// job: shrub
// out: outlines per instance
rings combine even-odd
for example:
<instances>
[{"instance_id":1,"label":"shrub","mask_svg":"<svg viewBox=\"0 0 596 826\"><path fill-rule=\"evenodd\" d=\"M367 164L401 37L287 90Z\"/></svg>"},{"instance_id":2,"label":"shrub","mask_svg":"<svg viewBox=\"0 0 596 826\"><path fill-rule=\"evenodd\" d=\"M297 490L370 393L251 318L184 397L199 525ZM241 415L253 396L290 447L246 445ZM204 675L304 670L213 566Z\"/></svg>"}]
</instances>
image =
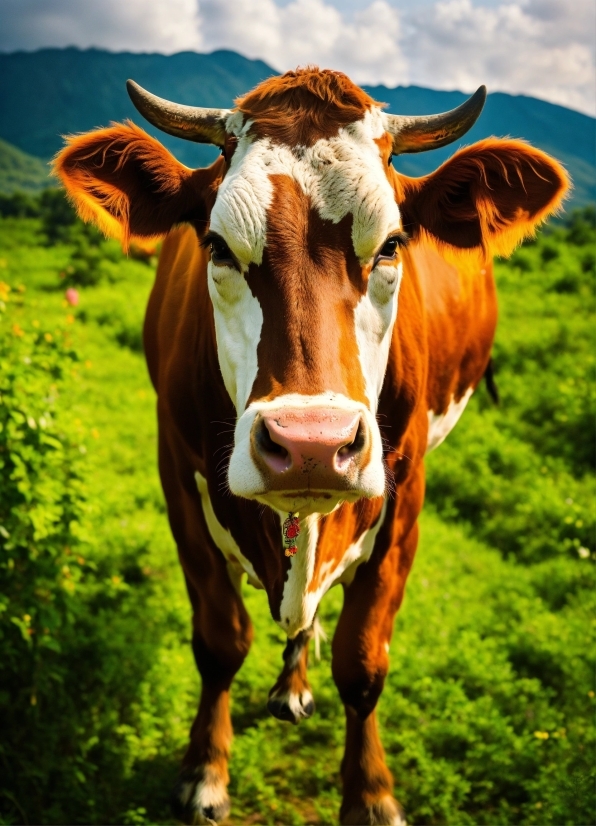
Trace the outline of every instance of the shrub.
<instances>
[{"instance_id":1,"label":"shrub","mask_svg":"<svg viewBox=\"0 0 596 826\"><path fill-rule=\"evenodd\" d=\"M27 323L22 293L0 282L0 732L0 823L85 823L99 821L98 806L118 823L125 790L109 807L110 785L125 774L138 748L138 716L143 712L140 692L143 679L151 665L158 631L152 620L138 627L139 605L150 599L153 585L141 571L145 550L138 541L120 549L116 562L96 551L90 530L85 479L93 476L77 424L64 401L76 390L77 353L70 344L67 329L44 329ZM132 639L137 644L133 658L129 655Z\"/></svg>"},{"instance_id":2,"label":"shrub","mask_svg":"<svg viewBox=\"0 0 596 826\"><path fill-rule=\"evenodd\" d=\"M1 783L14 791L14 772L21 772L34 784L34 773L43 771L43 759L36 768L23 734L31 735L47 716L58 688L67 676L62 659L78 615L77 591L85 563L80 551L79 524L85 500L82 476L83 455L75 441L68 434L68 422L57 415L56 402L68 383L70 371L77 358L62 330L25 332L19 322L20 294L1 284L2 310L0 346L0 617L0 727L3 741L0 747Z\"/></svg>"}]
</instances>

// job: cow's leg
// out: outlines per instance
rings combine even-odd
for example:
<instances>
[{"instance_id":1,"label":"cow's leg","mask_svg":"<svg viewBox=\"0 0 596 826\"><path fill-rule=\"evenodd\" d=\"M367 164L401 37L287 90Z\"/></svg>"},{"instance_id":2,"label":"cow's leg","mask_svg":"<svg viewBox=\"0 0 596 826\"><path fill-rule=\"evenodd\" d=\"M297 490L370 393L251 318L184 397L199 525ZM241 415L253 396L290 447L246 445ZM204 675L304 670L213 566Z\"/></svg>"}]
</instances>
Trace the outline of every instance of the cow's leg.
<instances>
[{"instance_id":1,"label":"cow's leg","mask_svg":"<svg viewBox=\"0 0 596 826\"><path fill-rule=\"evenodd\" d=\"M308 650L309 642L313 635L313 627L300 632L294 639L289 639L283 653L284 666L278 679L270 692L267 707L271 714L277 718L296 724L302 719L310 717L314 713L315 705L307 678Z\"/></svg>"},{"instance_id":2,"label":"cow's leg","mask_svg":"<svg viewBox=\"0 0 596 826\"><path fill-rule=\"evenodd\" d=\"M344 604L333 641L333 674L346 710L346 745L341 767L343 786L343 799L340 811L340 822L346 826L353 824L390 824L394 826L406 826L401 808L393 796L393 779L385 763L384 752L378 732L375 708L382 691L389 664L388 653L395 613L402 601L406 579L414 557L418 536L416 518L423 488L421 477L420 484L413 484L410 517L389 524L381 529L373 557L359 568L352 583L345 587ZM390 550L379 560L379 541Z\"/></svg>"},{"instance_id":3,"label":"cow's leg","mask_svg":"<svg viewBox=\"0 0 596 826\"><path fill-rule=\"evenodd\" d=\"M216 546L208 528L195 478L182 462L176 464L164 438L160 438L160 469L173 534L177 544L193 612L192 625L192 648L202 683L198 712L191 728L189 746L183 760L180 775L172 796L172 807L176 817L186 823L210 823L223 820L231 809L226 787L229 780L228 763L232 732L229 704L230 687L249 650L253 635L252 625L239 593L232 580L222 553Z\"/></svg>"},{"instance_id":4,"label":"cow's leg","mask_svg":"<svg viewBox=\"0 0 596 826\"><path fill-rule=\"evenodd\" d=\"M231 683L249 649L252 638L252 629L249 618L239 597L231 585L227 576L211 580L212 594L198 592L186 578L194 610L192 647L196 663L202 679L202 688L198 711L190 732L190 743L183 760L179 779L173 794L173 813L185 823L207 823L224 819L231 810L227 788L229 780L228 764L232 733L229 705Z\"/></svg>"}]
</instances>

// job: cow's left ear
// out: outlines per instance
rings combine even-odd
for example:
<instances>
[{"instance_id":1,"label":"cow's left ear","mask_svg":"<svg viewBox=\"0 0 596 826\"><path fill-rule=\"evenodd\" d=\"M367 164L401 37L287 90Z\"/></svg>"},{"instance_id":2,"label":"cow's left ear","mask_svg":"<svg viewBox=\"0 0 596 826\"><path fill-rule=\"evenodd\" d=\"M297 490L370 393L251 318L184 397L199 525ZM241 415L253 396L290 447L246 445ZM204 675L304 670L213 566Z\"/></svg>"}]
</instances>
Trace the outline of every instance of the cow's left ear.
<instances>
[{"instance_id":1,"label":"cow's left ear","mask_svg":"<svg viewBox=\"0 0 596 826\"><path fill-rule=\"evenodd\" d=\"M160 143L131 122L67 138L67 146L54 158L53 171L62 181L70 198L82 219L97 224L107 235L120 239L126 247L132 237L153 238L164 236L176 223L205 221L208 217L208 206L215 193L214 178L218 176L215 168L192 170L179 163Z\"/></svg>"},{"instance_id":2,"label":"cow's left ear","mask_svg":"<svg viewBox=\"0 0 596 826\"><path fill-rule=\"evenodd\" d=\"M421 233L427 233L441 243L460 249L481 248L487 254L509 255L520 241L533 234L537 226L560 207L570 185L567 174L561 165L546 154L519 140L488 139L460 150L434 173L419 179L399 177L403 190L399 199L404 228L414 238Z\"/></svg>"}]
</instances>

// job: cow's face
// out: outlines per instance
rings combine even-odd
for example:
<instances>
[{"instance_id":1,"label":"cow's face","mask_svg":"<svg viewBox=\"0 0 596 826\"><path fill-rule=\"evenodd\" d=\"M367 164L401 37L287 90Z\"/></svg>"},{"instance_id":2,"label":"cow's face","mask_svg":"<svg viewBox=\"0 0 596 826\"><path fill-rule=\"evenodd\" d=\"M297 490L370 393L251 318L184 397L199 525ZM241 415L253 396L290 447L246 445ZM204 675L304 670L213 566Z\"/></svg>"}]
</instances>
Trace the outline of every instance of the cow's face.
<instances>
[{"instance_id":1,"label":"cow's face","mask_svg":"<svg viewBox=\"0 0 596 826\"><path fill-rule=\"evenodd\" d=\"M219 363L225 384L238 415L228 481L233 493L261 501L281 511L329 512L342 501L383 495L385 488L382 442L376 419L377 403L385 373L402 275L400 248L405 241L395 196L387 174L391 143L386 134L381 111L375 106L357 121L306 147L275 143L268 137L255 136L238 112L228 119L227 131L237 134L238 142L227 173L217 193L205 242L212 246L207 278L214 309Z\"/></svg>"}]
</instances>

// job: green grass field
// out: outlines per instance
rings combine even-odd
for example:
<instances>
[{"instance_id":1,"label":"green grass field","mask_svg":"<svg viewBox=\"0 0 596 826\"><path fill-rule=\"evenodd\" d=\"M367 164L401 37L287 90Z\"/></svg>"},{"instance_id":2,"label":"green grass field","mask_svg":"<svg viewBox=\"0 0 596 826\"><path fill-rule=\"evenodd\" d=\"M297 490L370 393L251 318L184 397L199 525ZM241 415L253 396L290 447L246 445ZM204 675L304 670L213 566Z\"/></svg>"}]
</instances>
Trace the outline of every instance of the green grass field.
<instances>
[{"instance_id":1,"label":"green grass field","mask_svg":"<svg viewBox=\"0 0 596 826\"><path fill-rule=\"evenodd\" d=\"M155 402L141 352L140 329L154 264L123 258L114 242L104 242L75 223L57 227L43 217L0 218L0 595L0 823L171 823L168 799L201 687L190 652L190 612L157 476ZM428 461L428 493L419 551L392 640L390 673L380 705L381 734L409 824L586 824L596 822L594 790L594 449L593 216L587 213L569 228L557 228L497 266L502 318L494 355L502 404L496 408L481 387L455 431ZM330 674L330 643L323 642L310 670L317 709L314 717L294 728L269 717L264 703L282 663L283 637L269 616L264 595L245 585L245 598L256 627L256 642L233 688L232 824L337 823L344 726L342 708ZM330 637L343 597L336 588L322 602L321 620ZM71 308L63 298L66 285L79 289L79 304Z\"/></svg>"}]
</instances>

